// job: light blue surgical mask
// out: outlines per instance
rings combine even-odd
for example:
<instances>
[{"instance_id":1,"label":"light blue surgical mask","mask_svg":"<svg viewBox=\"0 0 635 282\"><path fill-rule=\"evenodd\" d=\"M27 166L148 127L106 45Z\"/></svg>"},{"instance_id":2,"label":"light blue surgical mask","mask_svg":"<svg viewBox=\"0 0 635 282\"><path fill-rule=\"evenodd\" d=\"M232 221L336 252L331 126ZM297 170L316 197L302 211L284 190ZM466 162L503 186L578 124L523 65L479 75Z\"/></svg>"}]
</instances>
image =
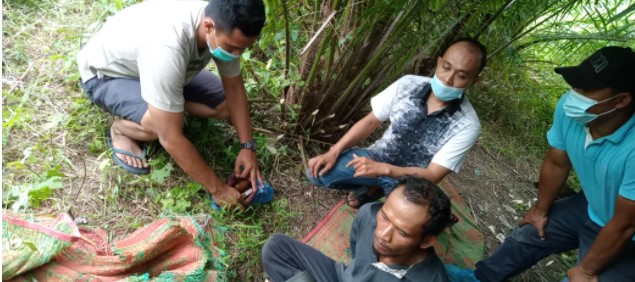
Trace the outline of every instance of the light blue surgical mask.
<instances>
[{"instance_id":1,"label":"light blue surgical mask","mask_svg":"<svg viewBox=\"0 0 635 282\"><path fill-rule=\"evenodd\" d=\"M463 96L464 88L459 88L451 87L446 85L434 75L431 81L431 86L435 96L439 99L446 102L457 99L459 99Z\"/></svg>"},{"instance_id":2,"label":"light blue surgical mask","mask_svg":"<svg viewBox=\"0 0 635 282\"><path fill-rule=\"evenodd\" d=\"M565 100L563 105L565 113L567 116L584 126L590 122L601 116L608 114L616 110L612 109L606 112L599 114L593 114L586 111L593 106L598 104L603 103L616 97L617 95L607 99L600 101L598 101L588 98L572 89L565 94L569 94L568 95Z\"/></svg>"},{"instance_id":3,"label":"light blue surgical mask","mask_svg":"<svg viewBox=\"0 0 635 282\"><path fill-rule=\"evenodd\" d=\"M207 42L208 48L212 56L221 61L226 62L230 62L235 60L239 58L239 56L231 53L225 50L221 47L218 44L216 33L216 29L214 29L214 37L217 47L216 49L212 49L209 43L209 39Z\"/></svg>"}]
</instances>

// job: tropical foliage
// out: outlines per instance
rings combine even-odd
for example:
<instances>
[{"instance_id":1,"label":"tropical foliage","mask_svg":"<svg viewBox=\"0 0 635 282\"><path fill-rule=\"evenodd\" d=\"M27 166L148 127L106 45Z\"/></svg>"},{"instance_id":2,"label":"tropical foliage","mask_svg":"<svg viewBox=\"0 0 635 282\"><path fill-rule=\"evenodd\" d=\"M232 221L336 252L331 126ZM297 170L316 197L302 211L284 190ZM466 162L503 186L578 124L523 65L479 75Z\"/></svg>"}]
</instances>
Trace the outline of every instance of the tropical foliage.
<instances>
[{"instance_id":1,"label":"tropical foliage","mask_svg":"<svg viewBox=\"0 0 635 282\"><path fill-rule=\"evenodd\" d=\"M453 0L421 1L414 0L388 1L378 0L356 1L301 1L293 2L268 0L271 12L269 28L277 31L278 44L284 45L284 75L293 81L282 88L280 94L287 106L300 105L296 129L308 137L332 141L345 131L357 118L366 113L364 109L372 96L404 73L430 75L434 69L436 60L448 43L461 36L472 36L479 39L489 47L491 65L540 70L557 65L577 62L591 51L605 44L633 45L635 41L633 14L635 5L630 1L533 0L481 1ZM491 68L485 73L493 87L500 87L497 70Z\"/></svg>"},{"instance_id":2,"label":"tropical foliage","mask_svg":"<svg viewBox=\"0 0 635 282\"><path fill-rule=\"evenodd\" d=\"M566 86L552 70L553 66L575 64L599 47L607 45L635 46L635 3L631 0L348 0L267 0L268 22L256 46L243 53L242 61L262 168L269 180L284 183L274 204L249 209L244 213L212 213L206 191L181 171L158 144L151 144L153 173L142 177L130 176L113 166L102 134L113 119L86 100L78 84L75 55L81 44L111 15L139 0L11 0L2 2L3 19L2 94L3 98L2 143L3 208L50 214L65 210L86 218L91 225L127 233L166 213L210 213L218 224L227 227L229 234L224 247L228 251L227 264L238 281L260 280L259 249L270 233L281 232L300 237L312 223L308 218L325 209L325 196L333 193L304 190L301 163L324 146L333 142L361 116L368 112L369 99L403 74L431 75L443 46L458 37L469 35L479 38L490 50L489 61L482 80L468 92L484 126L480 144L517 162L535 163L545 148L544 135L549 125L555 102ZM230 175L238 148L234 132L228 122L187 119L186 133L219 175Z\"/></svg>"}]
</instances>

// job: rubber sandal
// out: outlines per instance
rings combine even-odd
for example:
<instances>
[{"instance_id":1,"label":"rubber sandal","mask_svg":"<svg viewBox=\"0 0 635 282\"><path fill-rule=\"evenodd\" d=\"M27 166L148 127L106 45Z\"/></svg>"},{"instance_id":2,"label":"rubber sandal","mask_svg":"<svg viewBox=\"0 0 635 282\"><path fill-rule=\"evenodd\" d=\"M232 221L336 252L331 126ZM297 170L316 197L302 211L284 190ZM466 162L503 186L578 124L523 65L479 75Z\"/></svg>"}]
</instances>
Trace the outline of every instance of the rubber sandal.
<instances>
[{"instance_id":1,"label":"rubber sandal","mask_svg":"<svg viewBox=\"0 0 635 282\"><path fill-rule=\"evenodd\" d=\"M251 193L246 201L249 206L256 204L264 204L268 203L272 201L274 197L274 189L272 185L265 180L263 182L254 194L253 192L254 188L250 188L246 191L251 191ZM210 195L210 204L212 208L217 210L221 210L221 207L215 202L214 198ZM234 187L237 183L237 179L234 175L226 182L230 186Z\"/></svg>"},{"instance_id":2,"label":"rubber sandal","mask_svg":"<svg viewBox=\"0 0 635 282\"><path fill-rule=\"evenodd\" d=\"M352 205L348 199L349 198L348 194L346 201L347 205L354 209L358 209L362 206L367 203L374 202L380 199L384 196L384 193L382 189L379 188L375 191L370 195L369 196L365 190L362 194L358 191L351 191L353 194L358 203L356 206Z\"/></svg>"},{"instance_id":3,"label":"rubber sandal","mask_svg":"<svg viewBox=\"0 0 635 282\"><path fill-rule=\"evenodd\" d=\"M147 152L147 148L144 143L141 147L142 153L138 155L121 149L114 148L112 142L112 138L110 133L110 129L108 129L105 134L106 136L106 142L109 148L112 152L111 156L114 162L121 167L127 171L134 174L139 175L144 175L149 173L150 169L149 167L143 168L139 168L129 165L116 155L121 154L127 155L140 160L144 160Z\"/></svg>"}]
</instances>

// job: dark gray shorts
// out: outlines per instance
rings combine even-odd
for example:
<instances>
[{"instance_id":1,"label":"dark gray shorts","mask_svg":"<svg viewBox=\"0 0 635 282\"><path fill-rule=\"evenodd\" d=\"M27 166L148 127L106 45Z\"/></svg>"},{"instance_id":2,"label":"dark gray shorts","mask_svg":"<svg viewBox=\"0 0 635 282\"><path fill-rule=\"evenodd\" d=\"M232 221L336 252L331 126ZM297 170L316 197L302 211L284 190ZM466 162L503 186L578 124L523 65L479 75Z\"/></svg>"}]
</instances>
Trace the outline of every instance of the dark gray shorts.
<instances>
[{"instance_id":1,"label":"dark gray shorts","mask_svg":"<svg viewBox=\"0 0 635 282\"><path fill-rule=\"evenodd\" d=\"M89 80L85 83L81 82L81 85L88 97L91 101L109 113L140 124L142 118L148 108L148 104L141 96L140 82L138 78L109 78L99 79L96 77ZM211 108L215 108L225 100L224 90L220 78L214 74L207 70L201 70L193 79L190 83L184 86L183 93L186 102L194 102L204 104Z\"/></svg>"}]
</instances>

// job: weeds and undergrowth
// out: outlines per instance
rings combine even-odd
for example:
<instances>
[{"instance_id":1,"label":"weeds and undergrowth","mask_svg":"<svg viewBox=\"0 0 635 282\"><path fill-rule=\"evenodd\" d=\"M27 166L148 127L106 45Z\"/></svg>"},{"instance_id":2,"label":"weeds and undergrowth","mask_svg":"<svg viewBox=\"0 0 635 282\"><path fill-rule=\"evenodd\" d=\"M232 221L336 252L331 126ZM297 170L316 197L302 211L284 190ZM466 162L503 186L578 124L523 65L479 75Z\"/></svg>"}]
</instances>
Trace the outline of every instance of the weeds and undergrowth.
<instances>
[{"instance_id":1,"label":"weeds and undergrowth","mask_svg":"<svg viewBox=\"0 0 635 282\"><path fill-rule=\"evenodd\" d=\"M271 232L298 232L290 227L292 219L301 216L287 197L280 197L273 204L249 209L242 213L211 211L206 190L182 172L158 143L150 143L152 174L140 177L125 173L111 162L103 136L113 118L92 105L79 87L74 56L81 46L108 16L138 1L130 0L71 1L67 0L16 0L3 2L3 124L2 128L3 168L3 207L35 213L51 213L67 211L86 218L91 225L107 229L119 234L133 231L164 213L190 214L209 213L219 226L227 229L220 247L227 251L224 263L232 270L228 275L236 280L260 280L260 248ZM284 21L270 21L257 44L242 55L245 84L250 100L260 163L266 177L282 174L302 177L301 157L294 143L299 136L295 126L300 112L299 104L286 103L282 94L290 87L302 88L301 72L286 72L301 63L295 55L319 26L319 13L301 13L301 6L293 6L291 18L316 19L310 27L297 24L285 27ZM491 61L482 82L474 86L468 94L485 126L479 143L498 156L537 166L546 148L544 136L550 123L554 103L566 87L550 69L554 64L529 66L518 54L505 54L506 48ZM238 145L234 130L228 122L187 118L186 134L220 176L226 178L232 173ZM351 39L345 36L341 42L327 42L342 52ZM276 18L290 16L279 10L268 10ZM267 0L268 7L282 4L275 0ZM336 76L320 78L327 81Z\"/></svg>"},{"instance_id":2,"label":"weeds and undergrowth","mask_svg":"<svg viewBox=\"0 0 635 282\"><path fill-rule=\"evenodd\" d=\"M89 224L117 234L129 233L164 213L191 214L208 213L227 231L221 247L227 252L224 262L232 272L230 277L252 280L260 279L259 261L260 248L271 232L289 232L289 219L296 216L289 210L289 200L282 198L269 205L251 208L241 214L213 212L209 205L210 201L206 190L183 173L158 143L150 143L150 163L154 169L150 175L139 177L124 173L112 163L105 143L104 134L113 118L92 105L79 87L75 56L81 44L98 28L105 18L135 1L87 1L3 1L3 136L3 208L35 213L71 212L77 217L84 217ZM186 132L204 157L221 177L226 178L232 173L239 146L233 129L227 121L212 121L188 118ZM250 70L245 79L250 98L271 101L263 104L272 109L258 109L260 114L253 121L257 128L261 123L275 128L271 122L278 119L279 107L278 99L271 90L278 91L273 81L283 81L274 70L277 66L273 59L266 63L250 57L250 51L243 55L244 68ZM274 163L280 163L280 156L287 156L286 146L280 134L275 135L266 130L255 131L254 137L259 146L260 163L265 176Z\"/></svg>"}]
</instances>

